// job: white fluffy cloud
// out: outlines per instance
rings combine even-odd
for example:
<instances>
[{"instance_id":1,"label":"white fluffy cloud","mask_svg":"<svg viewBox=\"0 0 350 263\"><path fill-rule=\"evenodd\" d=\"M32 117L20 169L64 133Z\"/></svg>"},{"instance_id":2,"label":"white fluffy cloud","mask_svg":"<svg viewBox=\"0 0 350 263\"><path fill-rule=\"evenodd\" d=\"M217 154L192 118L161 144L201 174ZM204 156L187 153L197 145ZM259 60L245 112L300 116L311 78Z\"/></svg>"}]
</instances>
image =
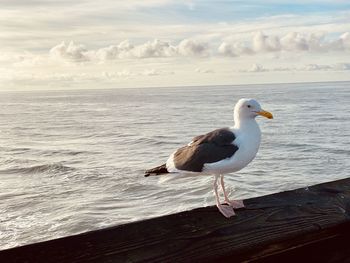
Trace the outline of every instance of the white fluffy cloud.
<instances>
[{"instance_id":1,"label":"white fluffy cloud","mask_svg":"<svg viewBox=\"0 0 350 263\"><path fill-rule=\"evenodd\" d=\"M131 44L128 40L124 40L117 45L113 45L95 50L88 50L82 45L78 45L73 42L67 44L63 42L52 48L49 53L52 58L75 62L80 62L92 60L106 61L111 60L129 58L146 58L169 57L183 56L188 57L204 56L208 55L208 49L207 44L196 41L195 40L187 39L182 40L178 45L173 45L168 42L155 39L156 40L144 42L144 44L136 45Z\"/></svg>"},{"instance_id":2,"label":"white fluffy cloud","mask_svg":"<svg viewBox=\"0 0 350 263\"><path fill-rule=\"evenodd\" d=\"M252 41L252 46L254 51L257 52L270 52L277 51L281 50L281 43L280 39L276 36L269 36L265 35L261 32L259 32L255 34Z\"/></svg>"},{"instance_id":3,"label":"white fluffy cloud","mask_svg":"<svg viewBox=\"0 0 350 263\"><path fill-rule=\"evenodd\" d=\"M261 32L257 32L250 40L239 40L232 42L222 41L216 50L210 50L209 42L201 42L191 39L185 39L174 45L169 42L156 39L152 41L148 41L142 44L135 45L125 40L116 45L112 45L95 50L88 50L82 45L71 42L62 42L51 49L49 53L52 58L73 62L81 62L93 60L102 61L121 59L137 59L167 57L203 57L211 55L215 56L218 54L222 56L231 57L268 53L285 52L350 52L350 32L345 32L335 39L329 39L326 35L320 33L304 34L296 32L291 32L282 36L272 35L267 35Z\"/></svg>"},{"instance_id":4,"label":"white fluffy cloud","mask_svg":"<svg viewBox=\"0 0 350 263\"><path fill-rule=\"evenodd\" d=\"M197 41L188 39L184 39L184 40L180 42L177 48L178 55L179 54L185 56L203 56L207 55L208 48L208 44L201 43Z\"/></svg>"},{"instance_id":5,"label":"white fluffy cloud","mask_svg":"<svg viewBox=\"0 0 350 263\"><path fill-rule=\"evenodd\" d=\"M307 36L305 36L299 33L295 32L291 32L286 35L280 38L276 37L276 42L277 40L280 46L279 50L294 51L302 51L311 50L309 49L313 46L311 45L319 44L320 40L321 39L316 39L313 35Z\"/></svg>"},{"instance_id":6,"label":"white fluffy cloud","mask_svg":"<svg viewBox=\"0 0 350 263\"><path fill-rule=\"evenodd\" d=\"M130 44L128 40L124 40L126 41L123 41L117 45L112 45L108 47L102 48L100 49L95 52L96 57L100 60L111 60L119 58L124 58L129 57L129 52L134 49L134 45Z\"/></svg>"},{"instance_id":7,"label":"white fluffy cloud","mask_svg":"<svg viewBox=\"0 0 350 263\"><path fill-rule=\"evenodd\" d=\"M49 52L50 56L57 59L62 59L75 62L80 62L89 60L88 56L87 55L87 51L84 47L84 46L79 44L79 45L75 44L72 40L68 45L64 41L59 44L53 47Z\"/></svg>"},{"instance_id":8,"label":"white fluffy cloud","mask_svg":"<svg viewBox=\"0 0 350 263\"><path fill-rule=\"evenodd\" d=\"M339 50L350 50L350 32L346 32L342 34L339 39L331 43L330 42L331 48Z\"/></svg>"},{"instance_id":9,"label":"white fluffy cloud","mask_svg":"<svg viewBox=\"0 0 350 263\"><path fill-rule=\"evenodd\" d=\"M132 56L139 58L162 57L168 57L175 56L177 55L176 50L176 48L169 43L156 39L153 41L149 41L141 45L137 46L133 49Z\"/></svg>"},{"instance_id":10,"label":"white fluffy cloud","mask_svg":"<svg viewBox=\"0 0 350 263\"><path fill-rule=\"evenodd\" d=\"M250 54L254 54L272 52L286 52L303 51L318 52L341 51L350 51L350 33L348 32L343 33L339 38L332 40L326 39L325 35L318 33L308 34L304 34L296 32L290 32L283 36L267 35L261 32L259 32L254 35L252 39L247 41L238 41L230 43L224 42L221 43L218 49L218 53L224 56L240 56Z\"/></svg>"},{"instance_id":11,"label":"white fluffy cloud","mask_svg":"<svg viewBox=\"0 0 350 263\"><path fill-rule=\"evenodd\" d=\"M241 55L247 55L252 54L254 53L251 47L247 46L247 44L243 42L237 42L230 44L226 42L222 42L219 47L218 49L218 53L222 55L227 56L233 57Z\"/></svg>"}]
</instances>

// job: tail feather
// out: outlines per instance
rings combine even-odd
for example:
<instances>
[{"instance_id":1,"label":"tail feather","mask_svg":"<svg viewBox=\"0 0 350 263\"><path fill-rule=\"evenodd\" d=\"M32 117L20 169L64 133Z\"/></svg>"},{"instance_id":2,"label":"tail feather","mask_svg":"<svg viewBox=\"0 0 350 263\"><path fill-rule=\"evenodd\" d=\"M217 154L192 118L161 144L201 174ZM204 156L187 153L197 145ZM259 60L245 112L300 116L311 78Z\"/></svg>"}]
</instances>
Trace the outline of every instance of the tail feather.
<instances>
[{"instance_id":1,"label":"tail feather","mask_svg":"<svg viewBox=\"0 0 350 263\"><path fill-rule=\"evenodd\" d=\"M162 164L164 165L161 165L151 169L145 171L145 175L144 176L146 177L156 175L166 174L169 173L169 172L166 167L166 164Z\"/></svg>"}]
</instances>

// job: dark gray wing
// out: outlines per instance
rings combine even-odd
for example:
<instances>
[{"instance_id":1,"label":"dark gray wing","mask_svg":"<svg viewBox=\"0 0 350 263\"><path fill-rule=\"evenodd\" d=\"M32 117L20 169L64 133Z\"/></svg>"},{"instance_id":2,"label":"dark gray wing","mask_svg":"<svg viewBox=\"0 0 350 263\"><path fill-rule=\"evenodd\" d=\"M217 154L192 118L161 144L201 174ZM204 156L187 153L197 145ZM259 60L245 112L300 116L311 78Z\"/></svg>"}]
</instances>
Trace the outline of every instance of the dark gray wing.
<instances>
[{"instance_id":1,"label":"dark gray wing","mask_svg":"<svg viewBox=\"0 0 350 263\"><path fill-rule=\"evenodd\" d=\"M232 144L236 137L234 133L227 128L218 129L206 134L195 137L190 145L182 147L175 152L174 157L174 164L177 169L195 172L201 172L205 163L212 163L231 157L238 149L237 145Z\"/></svg>"}]
</instances>

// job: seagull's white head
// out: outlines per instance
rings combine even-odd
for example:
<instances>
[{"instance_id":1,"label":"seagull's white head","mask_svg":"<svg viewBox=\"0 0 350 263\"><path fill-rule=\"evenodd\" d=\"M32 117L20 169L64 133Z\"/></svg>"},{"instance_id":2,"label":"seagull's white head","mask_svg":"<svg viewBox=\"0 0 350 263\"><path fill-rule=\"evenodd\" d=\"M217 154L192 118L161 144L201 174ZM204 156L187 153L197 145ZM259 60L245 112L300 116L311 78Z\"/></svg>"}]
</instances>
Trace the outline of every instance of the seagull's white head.
<instances>
[{"instance_id":1,"label":"seagull's white head","mask_svg":"<svg viewBox=\"0 0 350 263\"><path fill-rule=\"evenodd\" d=\"M244 119L253 119L257 116L260 115L270 119L274 118L273 117L273 116L270 112L263 110L258 102L254 99L240 99L235 106L234 111L234 119L236 123L239 122Z\"/></svg>"}]
</instances>

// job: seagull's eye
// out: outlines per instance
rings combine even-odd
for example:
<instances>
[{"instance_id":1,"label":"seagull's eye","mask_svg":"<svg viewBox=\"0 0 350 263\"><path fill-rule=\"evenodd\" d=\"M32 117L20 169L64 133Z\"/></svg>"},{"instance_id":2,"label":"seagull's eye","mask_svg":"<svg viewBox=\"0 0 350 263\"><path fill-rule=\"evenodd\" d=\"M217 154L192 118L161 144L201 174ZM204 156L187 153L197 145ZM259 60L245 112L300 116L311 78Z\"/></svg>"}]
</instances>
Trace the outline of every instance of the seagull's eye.
<instances>
[{"instance_id":1,"label":"seagull's eye","mask_svg":"<svg viewBox=\"0 0 350 263\"><path fill-rule=\"evenodd\" d=\"M251 108L251 105L247 105L248 108Z\"/></svg>"}]
</instances>

